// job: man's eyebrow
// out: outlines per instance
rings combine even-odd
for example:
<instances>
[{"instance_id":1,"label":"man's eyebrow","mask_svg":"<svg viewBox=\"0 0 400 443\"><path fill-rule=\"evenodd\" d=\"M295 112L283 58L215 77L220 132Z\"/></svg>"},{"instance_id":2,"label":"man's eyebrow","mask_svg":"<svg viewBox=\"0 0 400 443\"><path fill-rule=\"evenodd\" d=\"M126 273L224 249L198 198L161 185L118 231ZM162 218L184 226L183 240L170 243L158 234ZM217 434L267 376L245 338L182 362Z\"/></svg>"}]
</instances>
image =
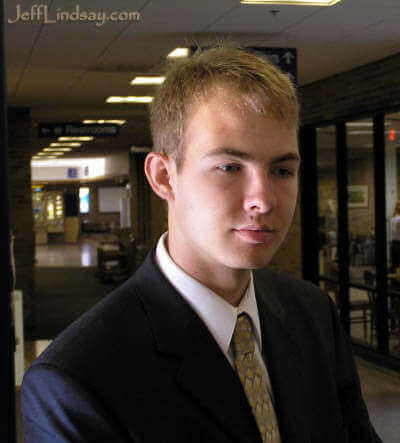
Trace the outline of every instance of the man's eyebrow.
<instances>
[{"instance_id":1,"label":"man's eyebrow","mask_svg":"<svg viewBox=\"0 0 400 443\"><path fill-rule=\"evenodd\" d=\"M213 157L220 155L227 155L243 159L252 160L256 158L254 156L246 152L242 151L238 149L227 147L218 147L205 154L203 158ZM273 159L272 159L271 163L274 164L288 161L292 161L299 162L300 160L299 154L296 152L289 152Z\"/></svg>"},{"instance_id":2,"label":"man's eyebrow","mask_svg":"<svg viewBox=\"0 0 400 443\"><path fill-rule=\"evenodd\" d=\"M218 147L206 153L203 157L204 158L217 156L222 155L227 155L245 159L250 159L254 157L245 152L235 148L227 147L221 146L223 147Z\"/></svg>"},{"instance_id":3,"label":"man's eyebrow","mask_svg":"<svg viewBox=\"0 0 400 443\"><path fill-rule=\"evenodd\" d=\"M298 153L296 152L291 152L278 157L274 158L271 163L276 164L276 163L280 163L288 161L291 161L300 162L300 157Z\"/></svg>"}]
</instances>

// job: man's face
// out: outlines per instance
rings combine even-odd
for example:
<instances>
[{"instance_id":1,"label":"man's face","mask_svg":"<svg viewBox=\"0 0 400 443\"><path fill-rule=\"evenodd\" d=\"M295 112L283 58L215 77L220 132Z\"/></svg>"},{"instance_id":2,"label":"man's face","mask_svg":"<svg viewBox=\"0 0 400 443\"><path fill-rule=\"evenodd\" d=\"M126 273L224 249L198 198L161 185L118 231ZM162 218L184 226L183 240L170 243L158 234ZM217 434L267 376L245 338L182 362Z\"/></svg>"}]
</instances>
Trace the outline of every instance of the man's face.
<instances>
[{"instance_id":1,"label":"man's face","mask_svg":"<svg viewBox=\"0 0 400 443\"><path fill-rule=\"evenodd\" d=\"M296 129L258 113L243 104L237 94L222 88L194 109L187 123L184 136L184 158L181 170L170 175L175 197L169 203L169 247L172 258L188 272L193 269L214 272L230 269L251 269L263 267L270 261L287 234L296 206L299 159Z\"/></svg>"}]
</instances>

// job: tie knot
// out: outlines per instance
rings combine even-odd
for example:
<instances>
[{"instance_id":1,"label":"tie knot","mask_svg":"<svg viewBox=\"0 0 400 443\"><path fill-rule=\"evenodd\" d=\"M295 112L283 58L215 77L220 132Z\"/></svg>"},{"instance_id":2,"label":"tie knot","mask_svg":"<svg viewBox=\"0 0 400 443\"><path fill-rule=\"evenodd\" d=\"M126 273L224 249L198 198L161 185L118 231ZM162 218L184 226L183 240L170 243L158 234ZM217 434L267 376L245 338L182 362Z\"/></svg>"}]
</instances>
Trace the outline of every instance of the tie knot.
<instances>
[{"instance_id":1,"label":"tie knot","mask_svg":"<svg viewBox=\"0 0 400 443\"><path fill-rule=\"evenodd\" d=\"M251 321L247 314L242 314L238 316L233 335L232 339L233 349L235 355L246 354L254 351L254 341L252 331L252 326Z\"/></svg>"}]
</instances>

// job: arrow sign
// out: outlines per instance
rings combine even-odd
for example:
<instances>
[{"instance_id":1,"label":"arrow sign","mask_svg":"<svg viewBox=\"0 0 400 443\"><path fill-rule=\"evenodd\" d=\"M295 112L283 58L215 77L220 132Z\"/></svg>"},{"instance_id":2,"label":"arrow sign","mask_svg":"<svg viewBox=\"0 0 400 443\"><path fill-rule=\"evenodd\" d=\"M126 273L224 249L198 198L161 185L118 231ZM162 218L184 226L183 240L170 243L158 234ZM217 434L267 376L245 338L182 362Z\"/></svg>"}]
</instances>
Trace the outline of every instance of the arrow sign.
<instances>
[{"instance_id":1,"label":"arrow sign","mask_svg":"<svg viewBox=\"0 0 400 443\"><path fill-rule=\"evenodd\" d=\"M295 59L295 56L290 52L286 52L283 56L282 58L285 60L286 64L290 64L292 59Z\"/></svg>"},{"instance_id":2,"label":"arrow sign","mask_svg":"<svg viewBox=\"0 0 400 443\"><path fill-rule=\"evenodd\" d=\"M260 52L268 57L272 63L276 65L280 70L289 76L293 83L297 84L297 48L265 47L249 47L248 49L252 50L256 52Z\"/></svg>"},{"instance_id":3,"label":"arrow sign","mask_svg":"<svg viewBox=\"0 0 400 443\"><path fill-rule=\"evenodd\" d=\"M247 47L246 49L250 51L261 53L265 56L267 56L271 62L279 68L283 73L287 74L293 83L297 84L297 48L266 47ZM193 55L198 48L197 46L191 46L191 54ZM208 48L208 46L201 48L204 50Z\"/></svg>"},{"instance_id":4,"label":"arrow sign","mask_svg":"<svg viewBox=\"0 0 400 443\"><path fill-rule=\"evenodd\" d=\"M39 123L38 132L39 137L49 137L72 136L84 136L107 137L117 137L119 132L119 126L116 124L107 123L101 124L84 124L80 122L73 122L69 123Z\"/></svg>"}]
</instances>

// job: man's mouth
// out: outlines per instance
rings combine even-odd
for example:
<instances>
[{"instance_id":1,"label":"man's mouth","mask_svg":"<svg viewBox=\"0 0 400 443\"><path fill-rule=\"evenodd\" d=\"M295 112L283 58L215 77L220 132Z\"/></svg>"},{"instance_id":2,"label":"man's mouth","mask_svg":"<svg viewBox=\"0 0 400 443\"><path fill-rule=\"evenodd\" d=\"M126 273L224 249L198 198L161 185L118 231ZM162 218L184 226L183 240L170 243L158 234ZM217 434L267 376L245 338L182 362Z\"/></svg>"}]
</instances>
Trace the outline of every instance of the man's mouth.
<instances>
[{"instance_id":1,"label":"man's mouth","mask_svg":"<svg viewBox=\"0 0 400 443\"><path fill-rule=\"evenodd\" d=\"M255 244L260 243L264 243L271 239L271 238L277 232L275 228L269 226L261 225L263 226L249 225L251 226L245 226L235 230L235 231L239 237L249 243Z\"/></svg>"}]
</instances>

